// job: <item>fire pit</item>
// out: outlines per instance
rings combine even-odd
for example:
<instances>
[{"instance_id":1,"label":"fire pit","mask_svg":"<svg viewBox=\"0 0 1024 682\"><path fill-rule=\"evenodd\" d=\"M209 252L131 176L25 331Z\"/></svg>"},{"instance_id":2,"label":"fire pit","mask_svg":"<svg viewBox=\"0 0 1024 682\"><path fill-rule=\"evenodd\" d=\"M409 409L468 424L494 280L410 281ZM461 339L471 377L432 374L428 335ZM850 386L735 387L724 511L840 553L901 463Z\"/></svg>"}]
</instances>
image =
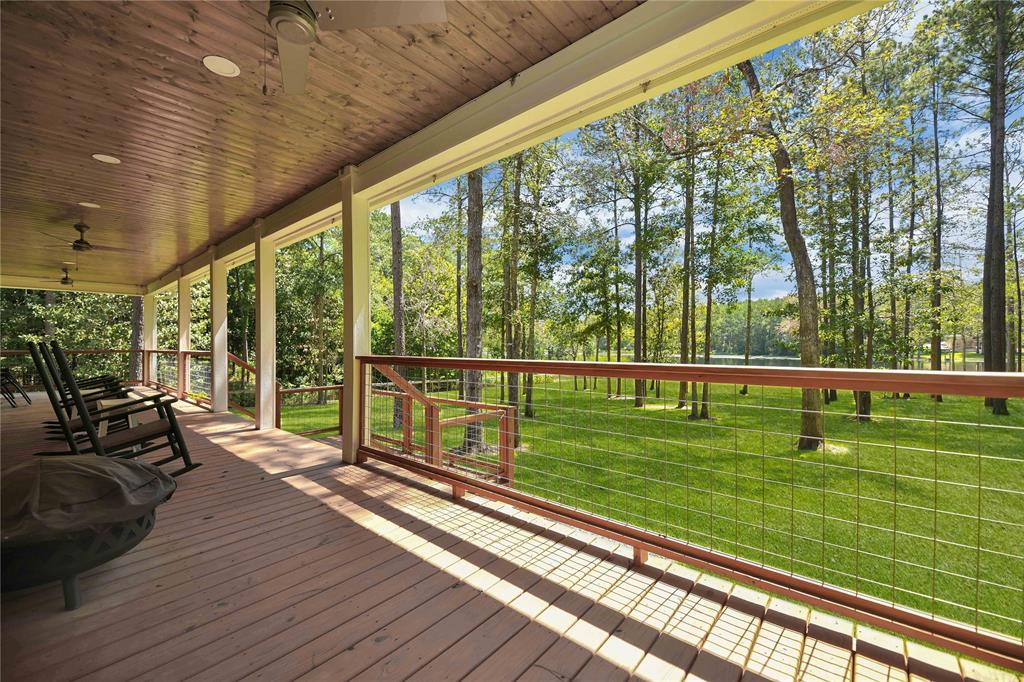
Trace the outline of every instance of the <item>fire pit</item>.
<instances>
[{"instance_id":1,"label":"fire pit","mask_svg":"<svg viewBox=\"0 0 1024 682\"><path fill-rule=\"evenodd\" d=\"M5 592L60 580L63 585L66 610L76 609L80 603L78 574L125 554L146 537L155 524L155 508L174 493L176 482L156 467L142 462L91 456L41 457L4 472L0 497L2 501L2 587Z\"/></svg>"}]
</instances>

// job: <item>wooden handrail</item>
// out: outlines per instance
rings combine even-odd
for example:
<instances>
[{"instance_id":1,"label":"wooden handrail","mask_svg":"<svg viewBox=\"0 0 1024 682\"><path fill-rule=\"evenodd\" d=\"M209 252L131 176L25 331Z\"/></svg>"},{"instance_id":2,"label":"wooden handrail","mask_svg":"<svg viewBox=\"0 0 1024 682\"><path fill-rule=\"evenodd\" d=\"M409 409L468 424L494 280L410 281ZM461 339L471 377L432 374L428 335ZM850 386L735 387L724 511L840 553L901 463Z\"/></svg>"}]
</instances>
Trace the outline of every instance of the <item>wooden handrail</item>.
<instances>
[{"instance_id":1,"label":"wooden handrail","mask_svg":"<svg viewBox=\"0 0 1024 682\"><path fill-rule=\"evenodd\" d=\"M133 349L68 349L64 351L67 355L85 355L108 354L135 353L139 353L144 352L143 349ZM0 350L0 356L27 356L30 354L28 350L8 349Z\"/></svg>"},{"instance_id":2,"label":"wooden handrail","mask_svg":"<svg viewBox=\"0 0 1024 682\"><path fill-rule=\"evenodd\" d=\"M342 390L344 387L343 383L338 385L330 385L306 387L282 388L279 389L279 393L284 394L291 394L328 391L335 391Z\"/></svg>"},{"instance_id":3,"label":"wooden handrail","mask_svg":"<svg viewBox=\"0 0 1024 682\"><path fill-rule=\"evenodd\" d=\"M965 372L784 367L644 363L622 363L534 360L486 359L367 355L358 357L361 362L377 365L409 366L458 370L493 371L652 380L825 389L825 388L933 394L949 394L998 398L1024 397L1024 373Z\"/></svg>"},{"instance_id":4,"label":"wooden handrail","mask_svg":"<svg viewBox=\"0 0 1024 682\"><path fill-rule=\"evenodd\" d=\"M231 353L228 353L228 360L232 363L241 367L255 374L256 370L254 366L243 360Z\"/></svg>"}]
</instances>

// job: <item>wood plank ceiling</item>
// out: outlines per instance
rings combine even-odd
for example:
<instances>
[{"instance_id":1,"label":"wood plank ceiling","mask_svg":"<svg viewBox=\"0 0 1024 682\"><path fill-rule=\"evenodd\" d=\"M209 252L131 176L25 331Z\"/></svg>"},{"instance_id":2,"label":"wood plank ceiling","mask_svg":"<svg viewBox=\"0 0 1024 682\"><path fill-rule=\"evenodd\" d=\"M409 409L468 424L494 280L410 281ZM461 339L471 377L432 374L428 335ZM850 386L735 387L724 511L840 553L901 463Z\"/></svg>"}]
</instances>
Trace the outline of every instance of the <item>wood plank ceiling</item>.
<instances>
[{"instance_id":1,"label":"wood plank ceiling","mask_svg":"<svg viewBox=\"0 0 1024 682\"><path fill-rule=\"evenodd\" d=\"M73 224L82 219L91 227L87 239L101 249L78 255L78 280L143 285L332 177L344 165L361 162L633 8L635 1L448 2L447 24L320 33L312 53L305 95L284 96L281 90L276 45L265 19L268 2L230 1L205 2L0 2L2 29L2 84L0 273L59 278L61 263L76 260L71 247L41 233L75 239ZM228 57L242 69L238 78L222 78L203 68L202 58L211 54ZM93 153L116 155L123 163L111 166L91 159ZM100 203L101 208L82 208L78 202Z\"/></svg>"}]
</instances>

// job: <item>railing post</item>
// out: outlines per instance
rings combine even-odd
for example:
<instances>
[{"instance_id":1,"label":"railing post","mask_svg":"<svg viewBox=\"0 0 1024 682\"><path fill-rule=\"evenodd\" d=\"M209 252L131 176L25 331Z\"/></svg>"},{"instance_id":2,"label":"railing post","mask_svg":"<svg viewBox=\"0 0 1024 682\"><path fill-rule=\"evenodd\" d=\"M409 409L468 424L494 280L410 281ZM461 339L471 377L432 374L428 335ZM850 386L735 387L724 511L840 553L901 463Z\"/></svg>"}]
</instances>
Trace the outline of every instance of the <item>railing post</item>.
<instances>
[{"instance_id":1,"label":"railing post","mask_svg":"<svg viewBox=\"0 0 1024 682\"><path fill-rule=\"evenodd\" d=\"M185 399L188 394L186 377L187 371L187 354L183 351L179 350L177 353L177 391L179 399Z\"/></svg>"},{"instance_id":2,"label":"railing post","mask_svg":"<svg viewBox=\"0 0 1024 682\"><path fill-rule=\"evenodd\" d=\"M425 458L428 463L437 466L441 466L442 462L442 453L443 447L442 443L440 419L440 408L434 405L425 405L424 410L426 426Z\"/></svg>"},{"instance_id":3,"label":"railing post","mask_svg":"<svg viewBox=\"0 0 1024 682\"><path fill-rule=\"evenodd\" d=\"M502 410L499 420L499 483L511 485L514 481L514 435L512 431L512 427L515 418L514 414L515 408L507 407Z\"/></svg>"},{"instance_id":4,"label":"railing post","mask_svg":"<svg viewBox=\"0 0 1024 682\"><path fill-rule=\"evenodd\" d=\"M402 451L407 454L412 453L413 435L413 406L412 397L405 393L401 398L402 402Z\"/></svg>"},{"instance_id":5,"label":"railing post","mask_svg":"<svg viewBox=\"0 0 1024 682\"><path fill-rule=\"evenodd\" d=\"M367 415L364 405L365 397L361 390L365 383L364 370L360 357L369 354L371 330L369 207L366 197L358 193L358 172L354 166L347 166L340 175L342 207L344 298L344 399L342 433L343 457L346 462L355 463L359 460L358 453Z\"/></svg>"},{"instance_id":6,"label":"railing post","mask_svg":"<svg viewBox=\"0 0 1024 682\"><path fill-rule=\"evenodd\" d=\"M280 429L281 427L281 410L282 396L280 384L275 384L275 397L274 420L275 428Z\"/></svg>"}]
</instances>

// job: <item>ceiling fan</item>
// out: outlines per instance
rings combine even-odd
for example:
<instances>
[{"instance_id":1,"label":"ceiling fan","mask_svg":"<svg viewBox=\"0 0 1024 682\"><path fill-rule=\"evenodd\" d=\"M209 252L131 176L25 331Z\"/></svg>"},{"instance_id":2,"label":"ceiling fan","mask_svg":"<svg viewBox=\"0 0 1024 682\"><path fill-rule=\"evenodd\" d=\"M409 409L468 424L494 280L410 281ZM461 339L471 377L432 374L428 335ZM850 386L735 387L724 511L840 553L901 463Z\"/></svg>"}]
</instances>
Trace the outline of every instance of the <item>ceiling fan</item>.
<instances>
[{"instance_id":1,"label":"ceiling fan","mask_svg":"<svg viewBox=\"0 0 1024 682\"><path fill-rule=\"evenodd\" d=\"M318 30L340 30L431 23L444 23L447 19L444 0L396 0L385 2L368 0L275 0L270 0L267 18L277 38L284 94L300 94L304 92L309 52Z\"/></svg>"},{"instance_id":2,"label":"ceiling fan","mask_svg":"<svg viewBox=\"0 0 1024 682\"><path fill-rule=\"evenodd\" d=\"M63 273L63 277L59 279L46 280L42 280L43 282L48 283L58 283L65 286L73 286L74 282L69 273L69 267L65 267L60 269Z\"/></svg>"},{"instance_id":3,"label":"ceiling fan","mask_svg":"<svg viewBox=\"0 0 1024 682\"><path fill-rule=\"evenodd\" d=\"M98 246L93 244L86 239L85 233L91 228L83 222L78 222L73 227L79 233L79 237L72 241L62 237L43 232L41 234L69 245L76 252L102 251L107 252L140 253L142 251L118 247L104 246L102 245Z\"/></svg>"}]
</instances>

